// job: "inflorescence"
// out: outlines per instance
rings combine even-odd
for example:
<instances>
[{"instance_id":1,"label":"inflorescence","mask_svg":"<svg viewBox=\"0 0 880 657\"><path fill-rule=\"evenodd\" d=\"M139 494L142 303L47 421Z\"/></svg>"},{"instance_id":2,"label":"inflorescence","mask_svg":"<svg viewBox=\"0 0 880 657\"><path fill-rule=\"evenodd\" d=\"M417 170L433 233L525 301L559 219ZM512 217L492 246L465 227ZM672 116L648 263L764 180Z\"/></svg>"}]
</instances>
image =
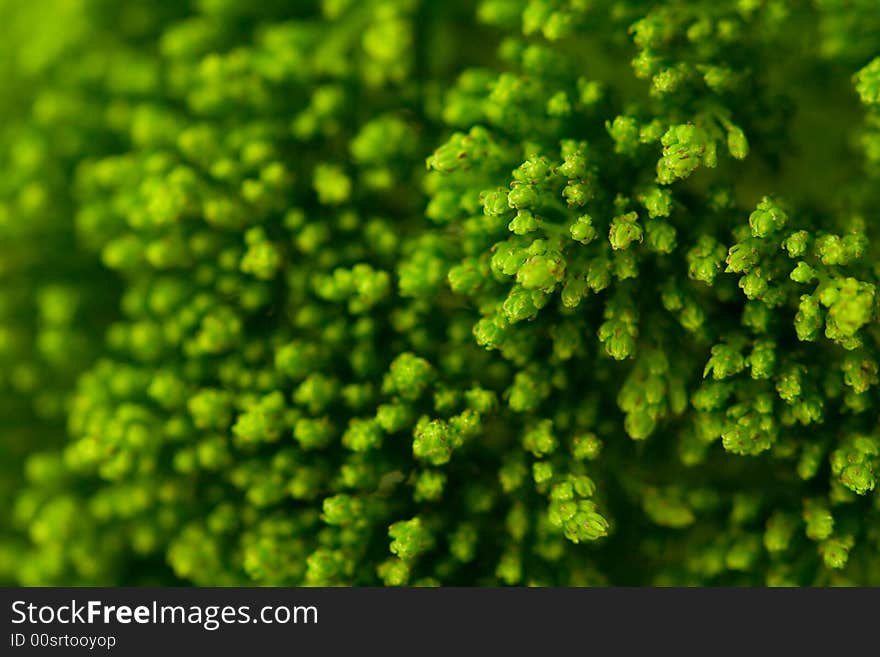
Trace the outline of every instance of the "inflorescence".
<instances>
[{"instance_id":1,"label":"inflorescence","mask_svg":"<svg viewBox=\"0 0 880 657\"><path fill-rule=\"evenodd\" d=\"M0 501L9 511L0 525L0 578L24 584L385 585L835 585L880 583L880 474L877 215L880 207L880 21L872 0L460 0L386 0L129 2L46 0L39 30L22 3L0 0L12 39L1 46L0 209Z\"/></svg>"}]
</instances>

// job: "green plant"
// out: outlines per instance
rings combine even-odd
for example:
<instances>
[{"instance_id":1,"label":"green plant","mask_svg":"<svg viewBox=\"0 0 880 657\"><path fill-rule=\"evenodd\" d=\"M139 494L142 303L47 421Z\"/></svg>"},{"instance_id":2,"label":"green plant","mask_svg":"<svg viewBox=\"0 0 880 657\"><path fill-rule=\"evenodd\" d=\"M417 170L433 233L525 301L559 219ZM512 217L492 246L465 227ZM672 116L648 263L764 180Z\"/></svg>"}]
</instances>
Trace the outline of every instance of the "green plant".
<instances>
[{"instance_id":1,"label":"green plant","mask_svg":"<svg viewBox=\"0 0 880 657\"><path fill-rule=\"evenodd\" d=\"M15 426L3 497L15 511L5 525L0 571L25 584L189 582L201 585L532 584L876 584L880 575L880 499L874 493L880 450L875 415L878 375L876 234L880 115L880 33L871 2L820 0L485 0L477 4L395 0L254 3L224 0L166 4L56 1L63 23L46 31L66 35L56 53L26 39L14 40L7 55L22 102L0 107L12 121L0 136L0 159L11 173L0 187L0 389L14 390L1 413Z\"/></svg>"}]
</instances>

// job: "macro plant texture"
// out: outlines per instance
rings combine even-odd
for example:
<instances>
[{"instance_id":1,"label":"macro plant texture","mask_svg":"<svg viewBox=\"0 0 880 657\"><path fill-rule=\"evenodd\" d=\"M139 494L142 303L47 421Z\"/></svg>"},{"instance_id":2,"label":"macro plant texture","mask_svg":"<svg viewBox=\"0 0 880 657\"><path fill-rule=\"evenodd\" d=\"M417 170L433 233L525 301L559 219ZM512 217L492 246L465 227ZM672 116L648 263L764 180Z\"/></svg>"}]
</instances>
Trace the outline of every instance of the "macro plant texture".
<instances>
[{"instance_id":1,"label":"macro plant texture","mask_svg":"<svg viewBox=\"0 0 880 657\"><path fill-rule=\"evenodd\" d=\"M0 209L0 581L25 585L880 585L880 324L880 8L873 0L47 0L0 2Z\"/></svg>"}]
</instances>

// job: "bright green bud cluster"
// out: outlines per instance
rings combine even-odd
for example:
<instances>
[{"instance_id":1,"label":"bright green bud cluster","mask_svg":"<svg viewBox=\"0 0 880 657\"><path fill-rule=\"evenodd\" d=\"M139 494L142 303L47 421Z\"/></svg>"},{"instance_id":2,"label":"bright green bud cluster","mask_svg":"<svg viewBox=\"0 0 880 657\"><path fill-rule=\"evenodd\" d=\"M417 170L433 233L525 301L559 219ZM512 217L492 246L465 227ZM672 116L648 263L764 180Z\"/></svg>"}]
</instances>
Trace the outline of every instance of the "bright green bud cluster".
<instances>
[{"instance_id":1,"label":"bright green bud cluster","mask_svg":"<svg viewBox=\"0 0 880 657\"><path fill-rule=\"evenodd\" d=\"M751 228L751 233L753 237L764 238L778 231L784 227L788 220L786 213L770 198L765 197L758 205L756 210L749 217L749 224Z\"/></svg>"},{"instance_id":2,"label":"bright green bud cluster","mask_svg":"<svg viewBox=\"0 0 880 657\"><path fill-rule=\"evenodd\" d=\"M551 503L548 512L549 521L552 525L562 527L566 537L575 544L585 541L594 541L606 535L609 529L609 522L597 512L597 506L589 500L596 488L588 477L570 477L554 486L550 494Z\"/></svg>"},{"instance_id":3,"label":"bright green bud cluster","mask_svg":"<svg viewBox=\"0 0 880 657\"><path fill-rule=\"evenodd\" d=\"M688 177L702 165L713 169L717 164L717 159L715 142L711 139L706 131L693 124L671 126L661 139L663 147L663 156L657 166L657 181L662 184L669 184L679 179Z\"/></svg>"},{"instance_id":4,"label":"bright green bud cluster","mask_svg":"<svg viewBox=\"0 0 880 657\"><path fill-rule=\"evenodd\" d=\"M643 237L643 231L638 222L638 214L634 212L616 217L612 220L609 235L609 241L613 249L618 250L625 250L634 242L641 242Z\"/></svg>"},{"instance_id":5,"label":"bright green bud cluster","mask_svg":"<svg viewBox=\"0 0 880 657\"><path fill-rule=\"evenodd\" d=\"M864 495L874 489L876 484L875 470L880 466L880 439L872 436L857 436L850 439L831 454L831 469L834 476L838 477L841 483L849 489L860 495Z\"/></svg>"},{"instance_id":6,"label":"bright green bud cluster","mask_svg":"<svg viewBox=\"0 0 880 657\"><path fill-rule=\"evenodd\" d=\"M392 541L390 545L390 551L403 561L411 561L430 548L433 541L431 534L423 525L422 521L418 516L410 520L396 522L389 527L388 534Z\"/></svg>"},{"instance_id":7,"label":"bright green bud cluster","mask_svg":"<svg viewBox=\"0 0 880 657\"><path fill-rule=\"evenodd\" d=\"M436 466L446 464L450 459L453 451L462 446L466 439L478 433L480 428L480 422L479 415L469 410L452 417L448 422L440 419L430 420L426 417L422 417L416 424L413 432L412 453L417 459L426 461Z\"/></svg>"},{"instance_id":8,"label":"bright green bud cluster","mask_svg":"<svg viewBox=\"0 0 880 657\"><path fill-rule=\"evenodd\" d=\"M723 245L708 235L701 235L696 244L687 254L688 266L688 274L690 278L704 282L708 285L712 285L717 275L721 270L721 265L725 258L727 252Z\"/></svg>"},{"instance_id":9,"label":"bright green bud cluster","mask_svg":"<svg viewBox=\"0 0 880 657\"><path fill-rule=\"evenodd\" d=\"M856 90L864 104L880 104L880 58L876 58L855 74Z\"/></svg>"}]
</instances>

